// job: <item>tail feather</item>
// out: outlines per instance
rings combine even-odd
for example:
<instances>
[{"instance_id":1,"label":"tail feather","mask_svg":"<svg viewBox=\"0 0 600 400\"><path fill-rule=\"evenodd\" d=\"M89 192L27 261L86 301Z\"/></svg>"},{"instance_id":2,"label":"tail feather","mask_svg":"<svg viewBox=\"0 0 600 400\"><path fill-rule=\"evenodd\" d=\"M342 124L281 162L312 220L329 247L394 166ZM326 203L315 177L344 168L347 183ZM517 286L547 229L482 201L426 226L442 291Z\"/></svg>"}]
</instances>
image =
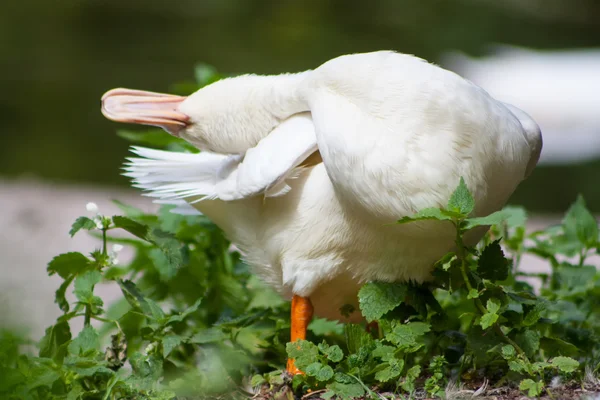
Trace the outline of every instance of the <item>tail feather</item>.
<instances>
[{"instance_id":1,"label":"tail feather","mask_svg":"<svg viewBox=\"0 0 600 400\"><path fill-rule=\"evenodd\" d=\"M146 191L145 195L161 200L173 202L191 198L195 201L218 198L219 185L223 184L223 179L220 175L223 168L232 162L239 162L240 156L230 156L204 152L195 154L157 150L140 147L132 147L131 151L140 157L129 157L125 163L123 175L132 179L133 186ZM182 205L178 201L176 205Z\"/></svg>"},{"instance_id":2,"label":"tail feather","mask_svg":"<svg viewBox=\"0 0 600 400\"><path fill-rule=\"evenodd\" d=\"M240 201L227 201L229 194L237 188L237 170L243 158L239 155L229 156L203 152L195 154L172 152L135 147L131 150L140 157L131 157L125 165L123 175L128 176L133 182L133 186L142 189L145 196L152 197L154 203L175 205L171 212L186 215L204 214L225 232L233 240L239 243L249 243L256 240L256 228L259 223L260 210L262 203L259 198L244 198Z\"/></svg>"}]
</instances>

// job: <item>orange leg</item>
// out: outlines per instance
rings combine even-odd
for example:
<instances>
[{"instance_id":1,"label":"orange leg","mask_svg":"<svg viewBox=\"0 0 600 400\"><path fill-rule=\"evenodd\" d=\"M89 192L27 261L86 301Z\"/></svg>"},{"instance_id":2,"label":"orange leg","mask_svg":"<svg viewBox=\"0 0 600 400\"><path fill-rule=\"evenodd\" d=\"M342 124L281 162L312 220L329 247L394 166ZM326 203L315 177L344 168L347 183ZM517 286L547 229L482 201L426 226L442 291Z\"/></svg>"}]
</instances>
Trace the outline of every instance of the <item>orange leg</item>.
<instances>
[{"instance_id":1,"label":"orange leg","mask_svg":"<svg viewBox=\"0 0 600 400\"><path fill-rule=\"evenodd\" d=\"M292 299L291 312L291 342L295 342L297 340L305 340L308 325L311 321L313 316L313 307L309 297L302 297L294 295ZM288 359L286 368L289 373L293 375L303 373L296 367L293 359Z\"/></svg>"}]
</instances>

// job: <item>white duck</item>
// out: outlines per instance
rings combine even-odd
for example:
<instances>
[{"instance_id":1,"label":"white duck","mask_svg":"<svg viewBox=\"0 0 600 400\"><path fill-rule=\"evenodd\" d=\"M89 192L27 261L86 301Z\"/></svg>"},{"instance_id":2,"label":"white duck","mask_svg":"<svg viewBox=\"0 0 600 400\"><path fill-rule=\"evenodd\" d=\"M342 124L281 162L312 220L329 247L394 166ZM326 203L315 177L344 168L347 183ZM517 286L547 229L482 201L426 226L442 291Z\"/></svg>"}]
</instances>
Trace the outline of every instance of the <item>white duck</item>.
<instances>
[{"instance_id":1,"label":"white duck","mask_svg":"<svg viewBox=\"0 0 600 400\"><path fill-rule=\"evenodd\" d=\"M475 215L482 216L500 209L521 181L529 175L539 159L543 139L536 123L523 111L493 99L484 90L453 73L409 55L387 51L341 56L307 72L274 76L247 75L221 80L185 97L115 88L103 96L102 112L111 120L159 126L204 150L197 155L136 148L132 150L142 158L129 159L128 174L138 186L164 202L188 202L222 228L258 274L284 296L292 299L292 341L304 337L313 312L322 317L344 320L339 309L346 304L357 306L357 293L361 285L369 280L422 282L429 279L433 263L455 246L452 227L431 221L404 225L386 225L424 208L444 206L462 175L476 202ZM470 242L476 243L485 231L471 232ZM346 320L360 320L357 311ZM297 372L291 360L287 370Z\"/></svg>"}]
</instances>

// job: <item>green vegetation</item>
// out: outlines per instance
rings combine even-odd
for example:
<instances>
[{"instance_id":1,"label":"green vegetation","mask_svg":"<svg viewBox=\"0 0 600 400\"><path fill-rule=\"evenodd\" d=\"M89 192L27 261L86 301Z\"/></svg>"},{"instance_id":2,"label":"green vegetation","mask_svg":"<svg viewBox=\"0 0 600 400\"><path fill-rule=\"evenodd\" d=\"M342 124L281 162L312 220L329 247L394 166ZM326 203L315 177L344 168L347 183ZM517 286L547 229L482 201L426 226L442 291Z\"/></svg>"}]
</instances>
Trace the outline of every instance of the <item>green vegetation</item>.
<instances>
[{"instance_id":1,"label":"green vegetation","mask_svg":"<svg viewBox=\"0 0 600 400\"><path fill-rule=\"evenodd\" d=\"M155 216L120 203L124 216L79 217L72 226L71 236L88 229L102 239L102 248L87 255L75 252L58 255L48 265L48 272L65 279L56 292L56 302L64 313L39 342L39 356L18 354L21 339L5 331L0 340L0 396L11 399L170 399L176 396L206 396L230 392L244 397L253 386L274 391L293 389L297 393L322 390L321 396L347 398L374 396L376 390L407 396L424 389L431 396L442 396L450 378L465 382L489 379L501 385L518 381L520 389L535 397L544 391L553 376L580 382L586 370L598 373L600 358L600 274L585 261L588 254L599 251L598 226L580 197L569 209L561 225L525 235L526 214L521 208L510 207L484 218L467 218L473 207L472 198L462 182L444 210L428 209L400 220L399 224L428 219L456 226L458 251L445 256L436 266L434 283L428 287L408 284L368 283L359 292L360 310L368 321L378 321L378 330L368 333L363 325L344 325L317 319L310 325L309 340L287 344L289 306L252 276L219 230L203 217L171 214L167 205ZM518 271L518 260L527 252L547 259L552 273L542 276L541 295L535 296L532 286L519 279L526 274ZM94 294L94 287L103 280L118 283L124 297L105 311L102 299ZM462 235L472 227L495 224L477 248L463 246ZM109 242L135 247L136 255L128 265L118 265ZM281 373L286 356L291 356L306 374L288 378ZM70 323L75 318L84 318L84 328L73 338ZM134 238L117 238L111 234L118 229L129 232ZM72 305L64 294L72 287L76 300ZM506 259L501 243L510 255ZM574 256L575 262L562 261Z\"/></svg>"},{"instance_id":2,"label":"green vegetation","mask_svg":"<svg viewBox=\"0 0 600 400\"><path fill-rule=\"evenodd\" d=\"M316 319L310 324L308 341L289 343L289 305L254 278L220 231L203 216L183 216L170 213L171 206L163 206L155 216L119 202L123 216L104 216L89 204L90 215L76 219L69 234L89 231L100 239L102 247L88 254L76 252L61 254L48 263L48 272L64 279L56 293L56 303L64 313L37 344L37 356L22 349L29 342L7 331L0 333L0 399L186 399L216 396L252 397L254 389L267 397L290 397L310 392L324 398L378 397L382 393L404 398L429 396L442 398L449 382L478 386L487 381L494 385L514 385L530 397L553 392L550 383L555 377L582 385L586 374L598 376L600 369L600 272L586 262L589 255L600 252L599 227L580 196L569 208L561 224L528 234L525 230L526 211L513 206L483 218L468 218L475 204L462 180L444 209L427 209L397 222L405 224L428 219L428 223L451 224L456 230L457 251L444 256L435 266L433 283L426 285L368 282L359 292L360 311L368 322L377 321L377 329ZM165 134L149 131L137 134L120 133L138 143L180 151L190 150L188 145ZM519 269L520 259L529 252L548 261L549 273L530 276ZM106 306L93 290L101 281L119 285L123 295L117 303ZM463 242L464 234L477 226L493 226L477 247L467 247ZM291 356L305 373L291 378L282 373L286 357ZM119 246L133 247L135 255L127 265L117 262ZM199 67L197 75L206 82L218 78L209 68ZM84 328L73 336L71 323L83 318ZM529 282L535 277L542 286L536 292ZM70 304L65 294L72 289L76 300ZM129 236L115 235L124 230Z\"/></svg>"}]
</instances>

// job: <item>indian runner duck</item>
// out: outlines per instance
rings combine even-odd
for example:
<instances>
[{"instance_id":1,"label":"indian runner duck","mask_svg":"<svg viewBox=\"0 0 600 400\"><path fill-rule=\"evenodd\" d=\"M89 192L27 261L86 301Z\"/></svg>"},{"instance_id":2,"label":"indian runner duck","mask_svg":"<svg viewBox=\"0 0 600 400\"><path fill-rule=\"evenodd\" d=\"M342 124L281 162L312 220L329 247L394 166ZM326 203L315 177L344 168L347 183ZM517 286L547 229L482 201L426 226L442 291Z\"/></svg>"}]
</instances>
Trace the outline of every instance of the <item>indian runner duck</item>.
<instances>
[{"instance_id":1,"label":"indian runner duck","mask_svg":"<svg viewBox=\"0 0 600 400\"><path fill-rule=\"evenodd\" d=\"M462 176L475 198L474 216L482 216L499 210L536 165L543 145L539 127L524 111L491 98L484 90L457 75L414 56L388 51L339 56L310 71L272 76L245 75L224 79L205 87L187 97L125 89L111 89L102 98L102 112L109 120L158 126L202 149L198 155L133 147L136 157L129 160L126 175L159 201L193 206L223 229L258 275L292 302L291 340L303 339L313 314L327 318L349 321L361 320L359 311L344 318L339 310L348 303L358 309L357 292L365 281L428 281L434 263L455 246L452 227L431 221L402 225L389 224L424 208L444 206ZM475 244L485 232L481 229L470 232L468 242ZM297 373L293 360L288 360L288 372Z\"/></svg>"}]
</instances>

